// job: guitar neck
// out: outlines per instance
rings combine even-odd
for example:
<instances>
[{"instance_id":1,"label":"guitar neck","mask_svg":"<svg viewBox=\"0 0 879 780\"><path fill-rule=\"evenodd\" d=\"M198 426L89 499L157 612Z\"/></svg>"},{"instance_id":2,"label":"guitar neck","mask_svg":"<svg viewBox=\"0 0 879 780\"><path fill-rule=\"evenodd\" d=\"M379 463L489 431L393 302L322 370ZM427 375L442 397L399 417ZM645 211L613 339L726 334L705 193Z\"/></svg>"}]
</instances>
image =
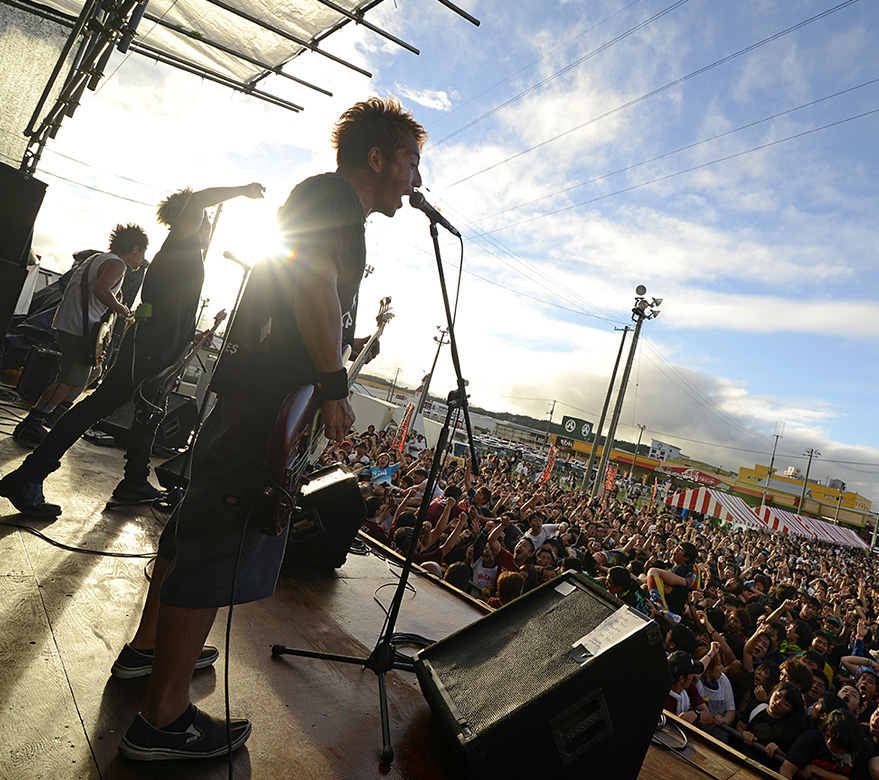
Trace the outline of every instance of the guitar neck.
<instances>
[{"instance_id":1,"label":"guitar neck","mask_svg":"<svg viewBox=\"0 0 879 780\"><path fill-rule=\"evenodd\" d=\"M367 361L367 357L374 344L380 337L383 332L386 322L382 321L379 325L377 330L368 340L360 352L351 364L347 370L348 382L348 389L350 391L360 372Z\"/></svg>"}]
</instances>

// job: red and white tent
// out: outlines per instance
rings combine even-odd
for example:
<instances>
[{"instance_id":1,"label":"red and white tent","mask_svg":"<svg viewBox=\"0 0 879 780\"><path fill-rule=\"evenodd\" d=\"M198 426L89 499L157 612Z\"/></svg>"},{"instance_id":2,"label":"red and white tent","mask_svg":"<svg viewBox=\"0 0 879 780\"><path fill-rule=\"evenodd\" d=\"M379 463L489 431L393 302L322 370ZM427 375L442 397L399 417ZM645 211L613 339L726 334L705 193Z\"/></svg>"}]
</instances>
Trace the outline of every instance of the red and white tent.
<instances>
[{"instance_id":1,"label":"red and white tent","mask_svg":"<svg viewBox=\"0 0 879 780\"><path fill-rule=\"evenodd\" d=\"M841 544L846 546L866 548L868 545L852 530L839 526L834 525L818 519L802 516L780 508L763 506L755 510L758 515L766 524L770 530L791 533L811 539L817 539L835 544Z\"/></svg>"},{"instance_id":2,"label":"red and white tent","mask_svg":"<svg viewBox=\"0 0 879 780\"><path fill-rule=\"evenodd\" d=\"M816 534L798 515L776 507L762 506L754 510L765 523L770 530L797 535L811 540L818 538Z\"/></svg>"},{"instance_id":3,"label":"red and white tent","mask_svg":"<svg viewBox=\"0 0 879 780\"><path fill-rule=\"evenodd\" d=\"M742 499L732 495L703 487L699 487L671 497L666 500L669 505L697 512L729 522L747 526L759 530L767 530L766 524Z\"/></svg>"}]
</instances>

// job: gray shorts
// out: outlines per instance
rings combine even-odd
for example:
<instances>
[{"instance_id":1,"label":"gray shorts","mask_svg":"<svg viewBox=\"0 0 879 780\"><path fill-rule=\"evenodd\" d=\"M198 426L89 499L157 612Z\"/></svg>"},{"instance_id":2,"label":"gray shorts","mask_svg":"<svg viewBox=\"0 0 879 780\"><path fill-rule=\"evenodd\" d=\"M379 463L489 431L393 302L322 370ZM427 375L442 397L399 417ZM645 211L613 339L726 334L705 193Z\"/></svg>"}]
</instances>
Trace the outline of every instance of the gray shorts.
<instances>
[{"instance_id":1,"label":"gray shorts","mask_svg":"<svg viewBox=\"0 0 879 780\"><path fill-rule=\"evenodd\" d=\"M258 390L249 398L220 397L200 432L194 448L190 484L177 513L175 534L160 545L160 555L173 559L161 588L161 602L171 606L190 608L208 608L253 601L269 597L274 591L286 544L286 532L279 537L262 535L254 509L257 492L263 484L266 444L275 420L278 406L263 404Z\"/></svg>"},{"instance_id":2,"label":"gray shorts","mask_svg":"<svg viewBox=\"0 0 879 780\"><path fill-rule=\"evenodd\" d=\"M83 387L87 386L93 371L98 371L87 358L88 348L84 337L58 330L57 335L61 351L61 358L59 371L56 381L60 383L67 384L77 387Z\"/></svg>"}]
</instances>

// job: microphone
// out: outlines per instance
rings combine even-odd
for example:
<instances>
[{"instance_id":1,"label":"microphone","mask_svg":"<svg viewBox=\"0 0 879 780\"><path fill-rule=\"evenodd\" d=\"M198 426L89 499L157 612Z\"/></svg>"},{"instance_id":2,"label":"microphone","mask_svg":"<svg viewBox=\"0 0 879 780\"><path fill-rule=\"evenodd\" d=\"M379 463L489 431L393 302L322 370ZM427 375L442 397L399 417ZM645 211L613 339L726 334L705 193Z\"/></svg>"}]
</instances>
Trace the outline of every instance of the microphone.
<instances>
[{"instance_id":1,"label":"microphone","mask_svg":"<svg viewBox=\"0 0 879 780\"><path fill-rule=\"evenodd\" d=\"M430 204L427 202L422 193L418 192L414 192L409 195L409 201L411 206L421 211L428 216L432 223L439 224L455 236L461 238L459 231Z\"/></svg>"},{"instance_id":2,"label":"microphone","mask_svg":"<svg viewBox=\"0 0 879 780\"><path fill-rule=\"evenodd\" d=\"M223 256L227 259L232 261L239 265L246 270L250 270L251 266L246 263L238 258L233 254L229 251L224 251Z\"/></svg>"}]
</instances>

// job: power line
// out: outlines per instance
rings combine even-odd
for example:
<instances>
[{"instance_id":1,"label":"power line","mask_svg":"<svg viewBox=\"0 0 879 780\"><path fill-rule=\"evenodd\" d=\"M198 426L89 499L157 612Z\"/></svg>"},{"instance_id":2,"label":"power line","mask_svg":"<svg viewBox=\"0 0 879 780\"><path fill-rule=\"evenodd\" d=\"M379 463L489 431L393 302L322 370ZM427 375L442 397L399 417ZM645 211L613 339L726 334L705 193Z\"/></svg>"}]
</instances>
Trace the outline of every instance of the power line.
<instances>
[{"instance_id":1,"label":"power line","mask_svg":"<svg viewBox=\"0 0 879 780\"><path fill-rule=\"evenodd\" d=\"M653 157L577 183L524 203L513 206L475 220L466 225L468 227L494 217L536 204L542 201L574 190L584 186L602 181L611 177L657 161L731 135L818 104L879 82L879 77L800 105L748 123L727 131L676 148Z\"/></svg>"},{"instance_id":2,"label":"power line","mask_svg":"<svg viewBox=\"0 0 879 780\"><path fill-rule=\"evenodd\" d=\"M427 147L429 149L439 145L452 138L493 115L499 111L554 80L560 76L630 36L689 1L690 0L679 0L647 20L633 27L547 77L509 99Z\"/></svg>"},{"instance_id":3,"label":"power line","mask_svg":"<svg viewBox=\"0 0 879 780\"><path fill-rule=\"evenodd\" d=\"M551 55L563 49L575 41L581 38L640 2L642 0L635 0L631 3L563 43L489 87L450 110L429 124L428 127L434 126L502 84L507 82L545 59ZM437 144L441 143L446 139L441 139Z\"/></svg>"},{"instance_id":4,"label":"power line","mask_svg":"<svg viewBox=\"0 0 879 780\"><path fill-rule=\"evenodd\" d=\"M855 3L860 0L845 0L838 5L821 13L800 22L698 69L684 76L674 80L571 128L465 177L449 185L448 189L485 173L577 131L640 103L707 72L717 67L778 39L807 25L824 18L835 12Z\"/></svg>"},{"instance_id":5,"label":"power line","mask_svg":"<svg viewBox=\"0 0 879 780\"><path fill-rule=\"evenodd\" d=\"M877 108L814 128L780 139L775 140L679 171L668 174L583 201L521 220L486 232L495 233L525 224L536 220L555 215L586 205L629 192L699 170L774 146L879 113L879 108Z\"/></svg>"},{"instance_id":6,"label":"power line","mask_svg":"<svg viewBox=\"0 0 879 780\"><path fill-rule=\"evenodd\" d=\"M58 175L42 169L39 174L50 176L74 186L79 187L125 201L154 208L155 204L142 201L126 197L89 185Z\"/></svg>"}]
</instances>

